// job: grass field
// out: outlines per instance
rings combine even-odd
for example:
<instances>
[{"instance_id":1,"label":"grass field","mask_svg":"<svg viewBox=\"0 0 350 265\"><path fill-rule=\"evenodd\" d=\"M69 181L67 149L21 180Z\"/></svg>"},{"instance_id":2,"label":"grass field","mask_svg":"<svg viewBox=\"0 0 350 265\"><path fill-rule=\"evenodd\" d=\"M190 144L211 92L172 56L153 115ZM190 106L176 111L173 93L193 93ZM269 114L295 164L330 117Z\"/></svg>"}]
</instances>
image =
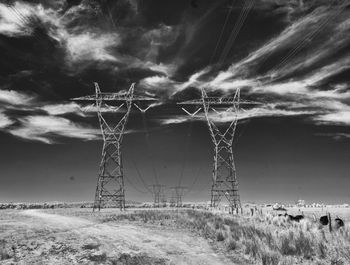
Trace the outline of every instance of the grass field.
<instances>
[{"instance_id":1,"label":"grass field","mask_svg":"<svg viewBox=\"0 0 350 265\"><path fill-rule=\"evenodd\" d=\"M289 265L298 264L341 265L350 264L350 209L331 208L322 210L314 209L288 209L291 214L303 212L307 218L299 223L289 221L284 217L273 216L271 209L263 209L263 215L248 216L248 210L244 216L231 216L221 213L214 213L202 210L178 209L135 209L120 213L118 210L106 209L99 213L92 213L90 209L70 208L72 209L22 210L1 210L0 227L0 254L1 264L169 264L254 264ZM327 211L345 220L345 227L330 231L313 220L314 213L318 218Z\"/></svg>"}]
</instances>

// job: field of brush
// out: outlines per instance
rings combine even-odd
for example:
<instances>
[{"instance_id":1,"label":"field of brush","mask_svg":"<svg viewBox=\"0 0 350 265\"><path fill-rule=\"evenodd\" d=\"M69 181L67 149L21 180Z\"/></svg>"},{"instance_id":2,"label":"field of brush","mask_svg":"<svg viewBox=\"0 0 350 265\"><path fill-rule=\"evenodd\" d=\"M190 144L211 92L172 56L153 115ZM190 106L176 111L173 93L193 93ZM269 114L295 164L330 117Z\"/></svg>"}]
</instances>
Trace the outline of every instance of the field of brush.
<instances>
[{"instance_id":1,"label":"field of brush","mask_svg":"<svg viewBox=\"0 0 350 265\"><path fill-rule=\"evenodd\" d=\"M114 209L106 209L99 213L92 213L90 209L73 208L69 209L24 210L0 210L0 264L135 264L252 264L290 265L297 264L342 265L350 264L350 208L329 208L322 209L307 208L303 209L293 208L287 210L289 214L303 214L307 217L299 222L292 222L285 217L280 217L273 211L267 208L252 217L248 208L242 216L232 216L223 213L189 209L131 209L122 213ZM334 227L331 233L328 226L323 226L316 220L329 211L334 219L337 215L345 221L345 227L338 228Z\"/></svg>"}]
</instances>

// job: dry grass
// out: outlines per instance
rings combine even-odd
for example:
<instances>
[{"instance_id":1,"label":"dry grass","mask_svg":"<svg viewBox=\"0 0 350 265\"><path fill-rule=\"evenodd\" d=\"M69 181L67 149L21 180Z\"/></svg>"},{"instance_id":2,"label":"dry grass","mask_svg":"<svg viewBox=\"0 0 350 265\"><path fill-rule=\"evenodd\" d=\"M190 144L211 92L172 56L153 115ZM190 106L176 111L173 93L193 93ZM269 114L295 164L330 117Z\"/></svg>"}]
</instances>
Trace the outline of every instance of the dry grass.
<instances>
[{"instance_id":1,"label":"dry grass","mask_svg":"<svg viewBox=\"0 0 350 265\"><path fill-rule=\"evenodd\" d=\"M282 217L275 217L271 215L258 216L253 218L239 217L231 217L204 211L188 210L170 211L172 210L140 210L129 213L117 214L109 214L97 217L102 222L116 222L125 221L145 223L148 224L181 228L188 229L199 234L208 239L217 247L225 251L227 255L236 257L239 255L248 259L251 264L275 265L280 264L290 265L295 264L317 264L321 265L330 264L350 264L350 230L349 225L331 233L324 228L308 219L303 220L299 223L289 221ZM248 264L246 261L241 264Z\"/></svg>"},{"instance_id":2,"label":"dry grass","mask_svg":"<svg viewBox=\"0 0 350 265\"><path fill-rule=\"evenodd\" d=\"M8 248L5 240L1 239L3 240L0 240L0 261L9 259L13 256L11 252Z\"/></svg>"},{"instance_id":3,"label":"dry grass","mask_svg":"<svg viewBox=\"0 0 350 265\"><path fill-rule=\"evenodd\" d=\"M121 213L112 209L93 214L90 209L75 209L50 209L46 212L77 216L103 223L110 222L124 224L132 223L142 226L167 229L176 228L174 231L192 232L207 239L215 249L231 258L234 264L295 265L293 264L342 265L350 264L350 227L348 223L341 229L334 229L333 233L328 232L328 227L323 227L309 219L303 220L299 223L291 222L287 218L274 216L268 213L260 216L249 217L245 216L231 216L205 211L180 209L176 210L166 209L136 209ZM67 248L67 252L75 251L78 253L82 251L86 260L93 262L109 264L123 264L124 259L129 259L130 264L151 264L146 256L134 257L120 257L120 259L111 260L109 253L100 248L99 242L86 242L78 248L72 250ZM9 261L19 255L22 246L13 247L13 241L4 242L0 240L0 261ZM24 247L29 250L42 248L39 240L33 239L46 231L28 231L23 227L24 234L28 241ZM62 251L66 245L62 243L62 247L54 242L52 247L44 250L49 254L55 251ZM10 236L7 226L3 226L0 230L9 240ZM7 219L14 218L13 214L18 212L13 210ZM159 264L165 264L165 260L159 260ZM5 219L7 211L4 211L2 215ZM35 241L38 246L29 243Z\"/></svg>"}]
</instances>

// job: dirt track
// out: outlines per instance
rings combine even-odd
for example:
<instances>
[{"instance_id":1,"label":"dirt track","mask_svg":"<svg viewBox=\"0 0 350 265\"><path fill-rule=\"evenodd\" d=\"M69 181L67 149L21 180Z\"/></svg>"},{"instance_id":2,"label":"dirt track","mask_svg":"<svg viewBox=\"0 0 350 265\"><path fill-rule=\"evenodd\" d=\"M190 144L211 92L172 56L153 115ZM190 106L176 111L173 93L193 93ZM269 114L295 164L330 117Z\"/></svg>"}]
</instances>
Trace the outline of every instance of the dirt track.
<instances>
[{"instance_id":1,"label":"dirt track","mask_svg":"<svg viewBox=\"0 0 350 265\"><path fill-rule=\"evenodd\" d=\"M21 213L24 218L20 221L21 230L37 231L33 234L41 236L33 243L29 236L28 244L38 244L32 249L23 247L18 249L17 260L18 264L122 264L177 264L209 265L231 264L226 258L215 253L205 239L187 234L183 231L160 229L127 224L107 223L101 224L85 219L74 217L70 217L47 213L36 210L28 210Z\"/></svg>"}]
</instances>

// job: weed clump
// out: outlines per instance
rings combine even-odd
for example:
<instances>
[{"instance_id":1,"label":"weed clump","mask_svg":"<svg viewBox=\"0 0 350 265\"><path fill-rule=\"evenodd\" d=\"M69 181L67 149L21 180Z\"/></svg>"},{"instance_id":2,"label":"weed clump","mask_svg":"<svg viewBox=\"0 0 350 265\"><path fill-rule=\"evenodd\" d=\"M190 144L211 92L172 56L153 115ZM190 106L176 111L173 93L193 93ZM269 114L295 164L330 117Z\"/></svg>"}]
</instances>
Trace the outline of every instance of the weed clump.
<instances>
[{"instance_id":1,"label":"weed clump","mask_svg":"<svg viewBox=\"0 0 350 265\"><path fill-rule=\"evenodd\" d=\"M263 252L261 257L262 263L262 265L278 265L280 260L280 255L278 253L274 252L269 252L269 251L267 252Z\"/></svg>"},{"instance_id":2,"label":"weed clump","mask_svg":"<svg viewBox=\"0 0 350 265\"><path fill-rule=\"evenodd\" d=\"M225 238L224 234L220 231L216 233L216 241L221 242L225 240Z\"/></svg>"},{"instance_id":3,"label":"weed clump","mask_svg":"<svg viewBox=\"0 0 350 265\"><path fill-rule=\"evenodd\" d=\"M232 238L230 238L226 244L226 250L229 251L233 251L239 248L239 244Z\"/></svg>"},{"instance_id":4,"label":"weed clump","mask_svg":"<svg viewBox=\"0 0 350 265\"><path fill-rule=\"evenodd\" d=\"M0 260L6 260L11 258L13 256L9 253L11 252L6 248L6 241L4 240L0 240Z\"/></svg>"}]
</instances>

